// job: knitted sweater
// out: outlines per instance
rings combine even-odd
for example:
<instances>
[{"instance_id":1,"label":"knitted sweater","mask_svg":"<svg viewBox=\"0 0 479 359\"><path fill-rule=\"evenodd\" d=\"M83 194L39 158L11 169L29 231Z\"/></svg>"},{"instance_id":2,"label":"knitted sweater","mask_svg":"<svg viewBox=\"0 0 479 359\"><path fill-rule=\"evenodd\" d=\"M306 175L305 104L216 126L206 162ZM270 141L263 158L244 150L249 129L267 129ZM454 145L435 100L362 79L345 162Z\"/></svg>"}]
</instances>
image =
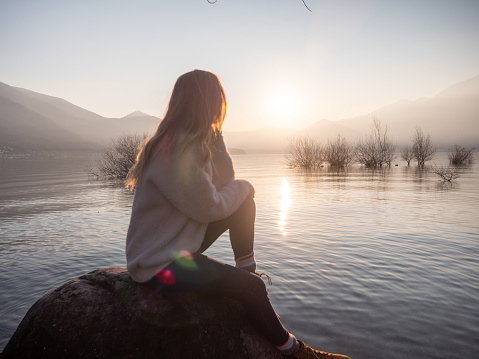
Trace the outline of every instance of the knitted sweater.
<instances>
[{"instance_id":1,"label":"knitted sweater","mask_svg":"<svg viewBox=\"0 0 479 359\"><path fill-rule=\"evenodd\" d=\"M249 194L254 192L253 186L247 181L235 179L233 164L224 144L223 138L219 138L212 152L212 160L204 169L200 164L200 151L192 146L180 155L165 155L161 153L152 156L143 174L136 187L126 245L127 268L132 278L139 283L147 281L176 258L187 253L195 253L202 243L208 223L229 217L239 208Z\"/></svg>"}]
</instances>

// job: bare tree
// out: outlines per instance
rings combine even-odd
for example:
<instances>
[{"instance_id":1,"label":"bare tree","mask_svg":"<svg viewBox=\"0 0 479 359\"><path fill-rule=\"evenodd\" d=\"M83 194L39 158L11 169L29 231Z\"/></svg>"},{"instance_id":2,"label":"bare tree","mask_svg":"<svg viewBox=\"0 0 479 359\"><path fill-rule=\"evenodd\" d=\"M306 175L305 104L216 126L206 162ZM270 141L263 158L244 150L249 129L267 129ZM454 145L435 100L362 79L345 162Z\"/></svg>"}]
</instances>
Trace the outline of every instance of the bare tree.
<instances>
[{"instance_id":1,"label":"bare tree","mask_svg":"<svg viewBox=\"0 0 479 359\"><path fill-rule=\"evenodd\" d=\"M359 163L364 165L369 168L373 168L379 166L379 154L375 145L375 142L370 138L365 140L361 140L357 143L355 151L356 159Z\"/></svg>"},{"instance_id":2,"label":"bare tree","mask_svg":"<svg viewBox=\"0 0 479 359\"><path fill-rule=\"evenodd\" d=\"M90 174L98 178L109 179L124 179L135 162L139 151L140 146L146 137L146 135L128 134L120 136L116 139L112 140L109 146L97 163L97 169L90 169Z\"/></svg>"},{"instance_id":3,"label":"bare tree","mask_svg":"<svg viewBox=\"0 0 479 359\"><path fill-rule=\"evenodd\" d=\"M324 161L328 163L330 166L337 167L345 167L351 165L354 159L354 150L352 146L348 142L345 138L338 135L335 141L328 140L328 144L326 146L323 150Z\"/></svg>"},{"instance_id":4,"label":"bare tree","mask_svg":"<svg viewBox=\"0 0 479 359\"><path fill-rule=\"evenodd\" d=\"M439 166L433 165L431 168L431 172L436 174L444 181L451 182L458 178L459 174L457 168L445 166Z\"/></svg>"},{"instance_id":5,"label":"bare tree","mask_svg":"<svg viewBox=\"0 0 479 359\"><path fill-rule=\"evenodd\" d=\"M309 168L319 167L323 163L322 153L322 149L320 143L307 137L303 137L290 140L286 150L285 156L289 165L294 167Z\"/></svg>"},{"instance_id":6,"label":"bare tree","mask_svg":"<svg viewBox=\"0 0 479 359\"><path fill-rule=\"evenodd\" d=\"M413 150L414 157L417 161L420 168L424 168L425 163L430 160L434 158L434 153L435 155L436 150L431 141L429 134L425 135L420 127L416 127L416 132L413 141L412 152Z\"/></svg>"},{"instance_id":7,"label":"bare tree","mask_svg":"<svg viewBox=\"0 0 479 359\"><path fill-rule=\"evenodd\" d=\"M401 157L406 161L408 166L410 165L410 161L414 158L414 154L412 148L413 147L407 146L405 147L404 147L401 153Z\"/></svg>"},{"instance_id":8,"label":"bare tree","mask_svg":"<svg viewBox=\"0 0 479 359\"><path fill-rule=\"evenodd\" d=\"M472 155L474 150L473 148L469 149L467 149L456 144L456 145L453 146L451 150L448 154L449 162L453 165L459 165L468 164L472 163L473 158Z\"/></svg>"},{"instance_id":9,"label":"bare tree","mask_svg":"<svg viewBox=\"0 0 479 359\"><path fill-rule=\"evenodd\" d=\"M391 142L393 141L388 141L386 140L382 145L382 151L383 159L385 164L390 167L392 162L396 157L396 152L395 154L396 146Z\"/></svg>"},{"instance_id":10,"label":"bare tree","mask_svg":"<svg viewBox=\"0 0 479 359\"><path fill-rule=\"evenodd\" d=\"M393 143L391 138L388 133L387 124L384 129L382 129L381 122L378 118L373 118L373 129L369 135L364 140L360 140L356 147L356 157L359 163L363 164L367 167L375 168L376 167L380 167L387 164L389 167L396 156L395 151L396 147Z\"/></svg>"}]
</instances>

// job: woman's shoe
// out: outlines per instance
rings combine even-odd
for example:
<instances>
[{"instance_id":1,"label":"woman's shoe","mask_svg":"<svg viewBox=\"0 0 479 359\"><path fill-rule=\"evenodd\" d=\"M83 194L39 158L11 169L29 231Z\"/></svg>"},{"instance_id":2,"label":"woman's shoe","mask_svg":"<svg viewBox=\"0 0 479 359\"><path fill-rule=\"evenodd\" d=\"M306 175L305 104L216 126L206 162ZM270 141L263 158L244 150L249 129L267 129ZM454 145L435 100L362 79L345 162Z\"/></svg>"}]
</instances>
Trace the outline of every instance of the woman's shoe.
<instances>
[{"instance_id":1,"label":"woman's shoe","mask_svg":"<svg viewBox=\"0 0 479 359\"><path fill-rule=\"evenodd\" d=\"M297 353L293 356L294 358L303 359L350 359L349 357L344 355L338 354L334 354L316 350L306 345L300 340L297 341L300 343L300 348Z\"/></svg>"},{"instance_id":2,"label":"woman's shoe","mask_svg":"<svg viewBox=\"0 0 479 359\"><path fill-rule=\"evenodd\" d=\"M258 273L255 271L251 272L251 273L256 275L260 277L261 279L263 275L267 277L268 281L268 283L271 287L272 283L272 280L270 276L265 273Z\"/></svg>"}]
</instances>

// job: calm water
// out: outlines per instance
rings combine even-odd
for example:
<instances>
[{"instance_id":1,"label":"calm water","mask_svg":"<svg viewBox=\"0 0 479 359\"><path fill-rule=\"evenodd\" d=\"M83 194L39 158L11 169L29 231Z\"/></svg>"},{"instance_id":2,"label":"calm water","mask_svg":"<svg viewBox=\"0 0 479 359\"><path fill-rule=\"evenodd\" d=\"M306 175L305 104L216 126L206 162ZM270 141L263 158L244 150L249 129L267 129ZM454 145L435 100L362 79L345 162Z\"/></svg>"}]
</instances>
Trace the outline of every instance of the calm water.
<instances>
[{"instance_id":1,"label":"calm water","mask_svg":"<svg viewBox=\"0 0 479 359\"><path fill-rule=\"evenodd\" d=\"M355 358L479 358L479 165L474 165L465 169L455 185L442 185L435 175L406 166L402 161L390 170L374 171L354 167L347 172L328 172L325 168L311 173L286 168L281 155L244 155L234 157L238 177L249 178L255 184L258 215L256 229L256 252L259 269L273 276L273 286L269 287L270 299L288 329L313 347L347 354ZM124 243L133 195L116 184L89 181L84 165L95 161L89 157L64 159L0 160L0 351L4 347L30 306L44 294L69 280L101 267L125 266ZM206 254L231 264L234 260L225 234ZM436 157L436 164L447 163L443 154Z\"/></svg>"}]
</instances>

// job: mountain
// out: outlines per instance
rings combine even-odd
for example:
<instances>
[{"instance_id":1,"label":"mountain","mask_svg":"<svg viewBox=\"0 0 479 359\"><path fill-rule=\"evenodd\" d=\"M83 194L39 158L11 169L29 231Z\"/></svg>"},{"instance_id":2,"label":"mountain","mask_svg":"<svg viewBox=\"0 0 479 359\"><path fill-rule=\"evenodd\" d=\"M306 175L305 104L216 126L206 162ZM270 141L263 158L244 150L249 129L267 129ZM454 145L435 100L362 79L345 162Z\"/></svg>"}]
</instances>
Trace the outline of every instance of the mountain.
<instances>
[{"instance_id":1,"label":"mountain","mask_svg":"<svg viewBox=\"0 0 479 359\"><path fill-rule=\"evenodd\" d=\"M463 146L477 146L479 142L479 76L472 78L449 87L432 98L422 98L414 101L403 100L391 105L383 107L369 114L340 120L336 123L364 135L372 129L372 119L375 117L381 120L382 124L388 126L388 131L396 142L401 145L410 143L416 127L420 127L424 133L430 134L432 142L437 146L450 146L457 143Z\"/></svg>"},{"instance_id":2,"label":"mountain","mask_svg":"<svg viewBox=\"0 0 479 359\"><path fill-rule=\"evenodd\" d=\"M0 82L0 146L9 146L15 149L24 151L42 149L48 150L59 149L67 150L90 149L98 149L104 147L114 138L126 133L135 133L142 134L151 131L158 122L158 118L137 111L122 118L106 118L75 105L63 99L34 92L29 90L10 86Z\"/></svg>"},{"instance_id":3,"label":"mountain","mask_svg":"<svg viewBox=\"0 0 479 359\"><path fill-rule=\"evenodd\" d=\"M84 140L74 133L63 128L48 118L39 114L20 104L0 96L0 146L11 147L18 151L45 150L62 150L66 149L73 150L84 150L92 147L92 144Z\"/></svg>"},{"instance_id":4,"label":"mountain","mask_svg":"<svg viewBox=\"0 0 479 359\"><path fill-rule=\"evenodd\" d=\"M408 100L402 100L396 103L382 107L371 113L338 121L320 120L308 127L299 131L284 130L284 131L270 129L244 132L225 133L225 138L228 144L249 151L266 150L270 152L278 152L285 148L289 139L306 136L326 143L328 139L335 139L338 134L353 142L365 137L373 130L373 118L379 118L384 129L387 125L388 132L396 144L400 146L411 144L416 127L421 128L425 134L429 134L434 145L438 147L449 147L455 145L479 147L479 76L467 80L456 84L448 88L431 98L422 98L414 101Z\"/></svg>"},{"instance_id":5,"label":"mountain","mask_svg":"<svg viewBox=\"0 0 479 359\"><path fill-rule=\"evenodd\" d=\"M389 133L398 146L410 144L416 127L420 127L425 134L430 134L432 142L439 147L457 144L464 146L479 146L479 76L467 80L453 85L431 98L422 98L414 101L404 100L381 108L369 114L335 121L323 119L302 130L272 128L238 132L226 132L224 136L229 147L241 149L251 152L281 152L287 145L289 139L305 136L319 140L324 143L329 139L335 139L339 133L353 143L372 131L373 118L379 118L383 126L387 125ZM141 134L153 132L159 122L159 118L137 111L120 118L106 118L82 108L62 99L7 85L0 82L0 151L2 146L9 146L23 151L43 149L47 150L62 149L66 150L103 148L113 139L123 134L132 133Z\"/></svg>"},{"instance_id":6,"label":"mountain","mask_svg":"<svg viewBox=\"0 0 479 359\"><path fill-rule=\"evenodd\" d=\"M149 133L147 134L154 132L159 123L159 118L146 114L140 111L136 111L118 119L109 119L105 122L110 128L110 136L116 137L122 134L129 133L140 133L138 134Z\"/></svg>"},{"instance_id":7,"label":"mountain","mask_svg":"<svg viewBox=\"0 0 479 359\"><path fill-rule=\"evenodd\" d=\"M135 118L144 117L148 117L149 115L143 112L139 111L135 111L123 117L124 118Z\"/></svg>"}]
</instances>

